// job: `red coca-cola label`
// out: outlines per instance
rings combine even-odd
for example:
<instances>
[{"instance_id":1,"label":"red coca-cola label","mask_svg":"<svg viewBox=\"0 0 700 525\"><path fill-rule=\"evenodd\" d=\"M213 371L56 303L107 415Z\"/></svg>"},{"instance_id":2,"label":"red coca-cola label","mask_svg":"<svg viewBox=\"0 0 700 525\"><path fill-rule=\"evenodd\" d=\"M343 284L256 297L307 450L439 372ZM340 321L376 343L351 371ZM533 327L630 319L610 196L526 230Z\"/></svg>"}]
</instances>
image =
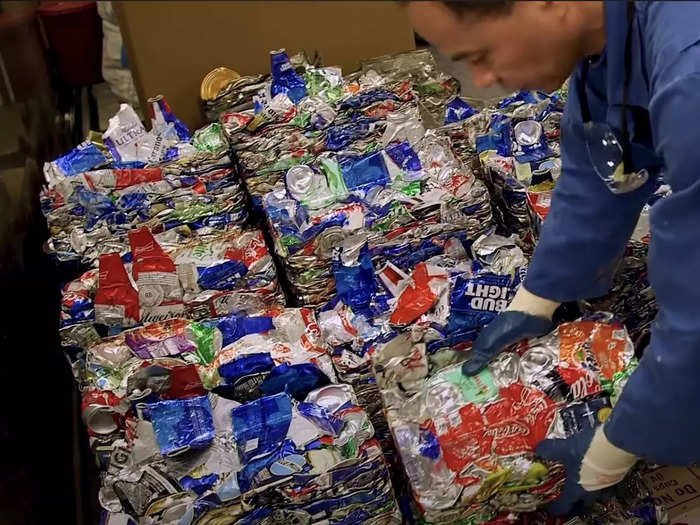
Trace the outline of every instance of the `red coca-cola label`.
<instances>
[{"instance_id":1,"label":"red coca-cola label","mask_svg":"<svg viewBox=\"0 0 700 525\"><path fill-rule=\"evenodd\" d=\"M455 472L459 473L479 459L490 454L493 440L491 436L486 435L486 425L480 409L474 404L468 404L458 411L434 421L430 429L437 437L443 452L443 456L449 468Z\"/></svg>"},{"instance_id":2,"label":"red coca-cola label","mask_svg":"<svg viewBox=\"0 0 700 525\"><path fill-rule=\"evenodd\" d=\"M481 457L491 453L492 437L486 435L484 430L468 433L461 433L458 431L450 431L446 434L438 437L443 452L443 456L448 467L455 472L460 472L472 464Z\"/></svg>"},{"instance_id":3,"label":"red coca-cola label","mask_svg":"<svg viewBox=\"0 0 700 525\"><path fill-rule=\"evenodd\" d=\"M513 418L523 422L527 425L530 431L528 439L530 452L545 438L555 415L556 405L552 399L542 392L533 388L524 386L520 383L516 383L500 390L501 397L508 400L511 404L511 411Z\"/></svg>"},{"instance_id":4,"label":"red coca-cola label","mask_svg":"<svg viewBox=\"0 0 700 525\"><path fill-rule=\"evenodd\" d=\"M578 400L601 392L602 388L596 376L592 371L578 367L570 367L558 366L557 370L562 379L569 385L571 393L573 399Z\"/></svg>"},{"instance_id":5,"label":"red coca-cola label","mask_svg":"<svg viewBox=\"0 0 700 525\"><path fill-rule=\"evenodd\" d=\"M587 357L587 348L591 333L595 327L596 323L592 321L578 321L560 325L557 329L559 338L560 361L564 361L573 366L580 367Z\"/></svg>"},{"instance_id":6,"label":"red coca-cola label","mask_svg":"<svg viewBox=\"0 0 700 525\"><path fill-rule=\"evenodd\" d=\"M486 421L479 408L473 402L460 408L459 413L461 417L461 428L467 432L472 432L484 429L486 425Z\"/></svg>"},{"instance_id":7,"label":"red coca-cola label","mask_svg":"<svg viewBox=\"0 0 700 525\"><path fill-rule=\"evenodd\" d=\"M602 323L596 323L596 326L591 335L591 342L590 347L600 370L600 375L608 380L612 380L615 374L624 370L627 366L629 349L628 348L628 337L626 331L619 323L613 322L608 324Z\"/></svg>"},{"instance_id":8,"label":"red coca-cola label","mask_svg":"<svg viewBox=\"0 0 700 525\"><path fill-rule=\"evenodd\" d=\"M504 398L506 399L501 399L485 407L484 412L484 418L487 424L497 424L502 421L504 421L513 417L512 402L510 399Z\"/></svg>"},{"instance_id":9,"label":"red coca-cola label","mask_svg":"<svg viewBox=\"0 0 700 525\"><path fill-rule=\"evenodd\" d=\"M528 452L532 450L531 442L532 440L530 427L523 421L516 418L489 425L484 432L484 436L493 439L493 453L500 456L505 456Z\"/></svg>"}]
</instances>

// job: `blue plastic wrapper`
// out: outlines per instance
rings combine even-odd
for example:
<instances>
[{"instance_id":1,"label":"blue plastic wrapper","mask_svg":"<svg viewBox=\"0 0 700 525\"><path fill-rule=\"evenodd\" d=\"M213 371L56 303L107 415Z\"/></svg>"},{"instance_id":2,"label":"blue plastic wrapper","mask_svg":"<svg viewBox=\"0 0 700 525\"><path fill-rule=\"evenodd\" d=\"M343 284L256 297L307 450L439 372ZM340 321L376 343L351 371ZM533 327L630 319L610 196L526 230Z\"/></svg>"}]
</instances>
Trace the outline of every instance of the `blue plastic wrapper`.
<instances>
[{"instance_id":1,"label":"blue plastic wrapper","mask_svg":"<svg viewBox=\"0 0 700 525\"><path fill-rule=\"evenodd\" d=\"M327 434L335 437L338 436L343 427L343 421L330 413L323 407L314 403L301 402L297 407L300 413L306 418L313 422L317 426L326 432Z\"/></svg>"},{"instance_id":2,"label":"blue plastic wrapper","mask_svg":"<svg viewBox=\"0 0 700 525\"><path fill-rule=\"evenodd\" d=\"M356 465L345 467L336 468L330 472L331 476L331 485L337 485L346 482L354 478L363 477L363 475L369 472L376 473L381 475L382 471L387 468L385 463L380 459L364 462Z\"/></svg>"},{"instance_id":3,"label":"blue plastic wrapper","mask_svg":"<svg viewBox=\"0 0 700 525\"><path fill-rule=\"evenodd\" d=\"M180 483L183 489L191 490L201 496L205 492L211 489L216 482L218 481L219 477L217 474L210 474L210 475L197 478L193 478L190 476L186 476L180 479Z\"/></svg>"},{"instance_id":4,"label":"blue plastic wrapper","mask_svg":"<svg viewBox=\"0 0 700 525\"><path fill-rule=\"evenodd\" d=\"M325 144L327 150L334 151L343 150L353 142L358 140L366 136L370 133L370 125L373 120L367 119L358 119L342 125L336 125L328 127L326 131Z\"/></svg>"},{"instance_id":5,"label":"blue plastic wrapper","mask_svg":"<svg viewBox=\"0 0 700 525\"><path fill-rule=\"evenodd\" d=\"M354 510L344 518L339 521L335 520L331 520L329 523L332 525L351 525L359 523L363 523L372 516L366 510L361 509Z\"/></svg>"},{"instance_id":6,"label":"blue plastic wrapper","mask_svg":"<svg viewBox=\"0 0 700 525\"><path fill-rule=\"evenodd\" d=\"M280 446L270 454L249 462L242 470L238 472L238 480L240 489L242 493L265 484L271 483L280 478L289 476L295 473L304 471L310 468L306 462L305 457L298 452L292 440L284 440ZM262 473L263 469L267 472Z\"/></svg>"},{"instance_id":7,"label":"blue plastic wrapper","mask_svg":"<svg viewBox=\"0 0 700 525\"><path fill-rule=\"evenodd\" d=\"M410 272L418 263L423 262L432 257L443 253L443 247L436 244L430 239L425 239L418 248L408 252L404 255L392 259L393 264L401 268Z\"/></svg>"},{"instance_id":8,"label":"blue plastic wrapper","mask_svg":"<svg viewBox=\"0 0 700 525\"><path fill-rule=\"evenodd\" d=\"M514 293L517 284L510 275L501 275L490 273L482 273L472 277L458 276L452 290L450 300L450 315L448 323L448 331L452 332L460 330L480 328L492 321L501 311L505 310Z\"/></svg>"},{"instance_id":9,"label":"blue plastic wrapper","mask_svg":"<svg viewBox=\"0 0 700 525\"><path fill-rule=\"evenodd\" d=\"M209 445L214 437L214 427L209 399L205 396L186 399L167 400L147 404L148 409L158 445L161 453L167 455L189 448L203 448Z\"/></svg>"},{"instance_id":10,"label":"blue plastic wrapper","mask_svg":"<svg viewBox=\"0 0 700 525\"><path fill-rule=\"evenodd\" d=\"M380 490L374 489L373 490L352 492L342 496L315 501L304 507L301 508L315 517L323 512L323 515L329 515L334 511L338 509L348 507L354 504L364 505L369 503L381 495Z\"/></svg>"},{"instance_id":11,"label":"blue plastic wrapper","mask_svg":"<svg viewBox=\"0 0 700 525\"><path fill-rule=\"evenodd\" d=\"M391 145L386 148L386 153L398 167L402 169L407 175L406 180L413 180L422 177L422 166L418 155L408 142L401 142L396 144Z\"/></svg>"},{"instance_id":12,"label":"blue plastic wrapper","mask_svg":"<svg viewBox=\"0 0 700 525\"><path fill-rule=\"evenodd\" d=\"M178 159L180 155L179 148L174 146L166 149L165 153L163 157L160 161L161 162L171 161L176 160Z\"/></svg>"},{"instance_id":13,"label":"blue plastic wrapper","mask_svg":"<svg viewBox=\"0 0 700 525\"><path fill-rule=\"evenodd\" d=\"M247 462L256 456L267 454L279 446L286 437L292 417L291 406L291 398L285 392L275 395L263 397L232 409L233 434L236 442L239 456L242 462Z\"/></svg>"},{"instance_id":14,"label":"blue plastic wrapper","mask_svg":"<svg viewBox=\"0 0 700 525\"><path fill-rule=\"evenodd\" d=\"M303 98L307 96L307 91L304 79L296 73L289 59L287 53L283 50L270 53L272 79L271 88L271 96L273 97L281 93L286 94L295 105L299 103Z\"/></svg>"},{"instance_id":15,"label":"blue plastic wrapper","mask_svg":"<svg viewBox=\"0 0 700 525\"><path fill-rule=\"evenodd\" d=\"M115 223L118 215L118 211L113 201L107 196L101 193L88 190L80 185L70 199L77 201L84 211L86 218L86 229L92 229L99 221L104 219L111 223Z\"/></svg>"},{"instance_id":16,"label":"blue plastic wrapper","mask_svg":"<svg viewBox=\"0 0 700 525\"><path fill-rule=\"evenodd\" d=\"M157 106L159 112L167 123L172 123L176 132L180 142L189 142L191 138L190 132L186 125L175 116L164 98L161 97L153 101ZM166 153L165 160L170 160L178 157L178 151L177 147L170 147ZM151 105L151 110L154 111L153 105ZM167 158L169 153L171 158Z\"/></svg>"},{"instance_id":17,"label":"blue plastic wrapper","mask_svg":"<svg viewBox=\"0 0 700 525\"><path fill-rule=\"evenodd\" d=\"M340 260L333 261L333 274L336 281L336 286L337 294L345 304L349 306L356 312L360 313L367 310L373 296L377 290L377 284L375 278L375 271L369 251L366 245L361 248L358 260L358 264L353 266L344 266Z\"/></svg>"},{"instance_id":18,"label":"blue plastic wrapper","mask_svg":"<svg viewBox=\"0 0 700 525\"><path fill-rule=\"evenodd\" d=\"M545 159L553 155L547 144L543 136L540 143L529 146L521 146L523 152L515 155L516 161L520 163L535 162Z\"/></svg>"},{"instance_id":19,"label":"blue plastic wrapper","mask_svg":"<svg viewBox=\"0 0 700 525\"><path fill-rule=\"evenodd\" d=\"M501 157L510 157L512 152L511 135L511 120L503 115L493 115L490 129L487 134L476 137L476 148L478 153L491 150L495 150Z\"/></svg>"},{"instance_id":20,"label":"blue plastic wrapper","mask_svg":"<svg viewBox=\"0 0 700 525\"><path fill-rule=\"evenodd\" d=\"M271 371L275 365L269 353L254 353L240 356L233 360L221 365L218 369L220 375L228 384L232 384L241 377L257 373Z\"/></svg>"},{"instance_id":21,"label":"blue plastic wrapper","mask_svg":"<svg viewBox=\"0 0 700 525\"><path fill-rule=\"evenodd\" d=\"M83 310L71 315L70 318L61 320L61 327L68 326L86 321L94 320L94 308Z\"/></svg>"},{"instance_id":22,"label":"blue plastic wrapper","mask_svg":"<svg viewBox=\"0 0 700 525\"><path fill-rule=\"evenodd\" d=\"M422 456L435 460L439 458L441 451L436 435L432 433L429 429L421 429L420 439L421 443L420 450Z\"/></svg>"},{"instance_id":23,"label":"blue plastic wrapper","mask_svg":"<svg viewBox=\"0 0 700 525\"><path fill-rule=\"evenodd\" d=\"M234 287L237 281L248 272L247 268L245 264L239 261L229 260L213 266L202 268L198 268L198 283L201 288L212 290L228 290Z\"/></svg>"},{"instance_id":24,"label":"blue plastic wrapper","mask_svg":"<svg viewBox=\"0 0 700 525\"><path fill-rule=\"evenodd\" d=\"M116 160L109 166L113 169L138 169L143 168L147 165L145 162L137 161L120 161Z\"/></svg>"},{"instance_id":25,"label":"blue plastic wrapper","mask_svg":"<svg viewBox=\"0 0 700 525\"><path fill-rule=\"evenodd\" d=\"M513 104L516 103L535 104L541 100L541 98L536 97L532 91L520 91L513 96L507 97L500 101L497 107L500 109L504 109ZM543 98L547 98L549 96L543 93L537 92L538 95Z\"/></svg>"},{"instance_id":26,"label":"blue plastic wrapper","mask_svg":"<svg viewBox=\"0 0 700 525\"><path fill-rule=\"evenodd\" d=\"M120 208L127 211L142 210L148 213L149 209L148 193L143 192L136 192L123 195L117 200L117 203ZM150 218L146 214L145 219Z\"/></svg>"},{"instance_id":27,"label":"blue plastic wrapper","mask_svg":"<svg viewBox=\"0 0 700 525\"><path fill-rule=\"evenodd\" d=\"M261 391L266 395L270 395L285 392L297 400L303 400L309 392L330 383L329 379L316 365L309 363L302 363L293 365L283 364L279 365L272 369L269 375L263 382L260 387Z\"/></svg>"},{"instance_id":28,"label":"blue plastic wrapper","mask_svg":"<svg viewBox=\"0 0 700 525\"><path fill-rule=\"evenodd\" d=\"M473 108L461 97L456 97L446 104L445 119L444 124L449 124L465 120L477 113L477 111Z\"/></svg>"},{"instance_id":29,"label":"blue plastic wrapper","mask_svg":"<svg viewBox=\"0 0 700 525\"><path fill-rule=\"evenodd\" d=\"M383 157L381 151L377 151L365 155L357 156L339 156L338 161L347 190L366 190L374 186L387 186L391 180Z\"/></svg>"},{"instance_id":30,"label":"blue plastic wrapper","mask_svg":"<svg viewBox=\"0 0 700 525\"><path fill-rule=\"evenodd\" d=\"M84 142L63 156L57 158L52 164L65 176L71 176L88 171L92 170L108 162L108 160L99 148L94 143L88 142Z\"/></svg>"},{"instance_id":31,"label":"blue plastic wrapper","mask_svg":"<svg viewBox=\"0 0 700 525\"><path fill-rule=\"evenodd\" d=\"M377 89L361 93L347 99L340 104L340 111L352 108L358 108L365 107L375 102L386 100L400 100L398 96L391 92L383 89Z\"/></svg>"},{"instance_id":32,"label":"blue plastic wrapper","mask_svg":"<svg viewBox=\"0 0 700 525\"><path fill-rule=\"evenodd\" d=\"M274 329L273 319L270 317L250 317L233 315L219 319L214 323L222 335L222 346L226 346L240 339L246 335L268 331Z\"/></svg>"}]
</instances>

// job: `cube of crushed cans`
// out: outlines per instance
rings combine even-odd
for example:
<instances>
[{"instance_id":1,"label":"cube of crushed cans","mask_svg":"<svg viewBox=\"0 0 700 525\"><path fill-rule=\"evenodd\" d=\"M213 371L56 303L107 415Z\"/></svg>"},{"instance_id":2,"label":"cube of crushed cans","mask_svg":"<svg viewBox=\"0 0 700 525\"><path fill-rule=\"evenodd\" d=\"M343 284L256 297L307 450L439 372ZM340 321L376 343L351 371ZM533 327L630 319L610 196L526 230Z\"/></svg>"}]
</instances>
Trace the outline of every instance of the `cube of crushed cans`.
<instances>
[{"instance_id":1,"label":"cube of crushed cans","mask_svg":"<svg viewBox=\"0 0 700 525\"><path fill-rule=\"evenodd\" d=\"M83 418L101 469L100 504L112 515L125 515L141 523L203 523L225 518L230 522L251 524L276 523L356 523L399 524L400 518L387 466L370 421L349 385L338 384L328 347L324 344L312 310L288 309L271 316L230 316L198 322L177 318L127 330L90 346L73 368L82 368Z\"/></svg>"},{"instance_id":2,"label":"cube of crushed cans","mask_svg":"<svg viewBox=\"0 0 700 525\"><path fill-rule=\"evenodd\" d=\"M495 104L490 104L477 113L473 111L462 112L460 119L446 125L445 130L455 145L455 150L463 161L471 165L475 173L486 182L493 197L495 220L499 227L499 234L517 234L526 253L531 253L539 233L541 225L549 210L553 188L561 172L561 164L559 148L560 124L566 93L564 89L550 95L539 92L520 92Z\"/></svg>"},{"instance_id":3,"label":"cube of crushed cans","mask_svg":"<svg viewBox=\"0 0 700 525\"><path fill-rule=\"evenodd\" d=\"M608 314L598 315L563 324L546 336L528 341L500 354L485 370L472 377L463 375L458 364L434 371L428 378L428 367L423 367L425 380L416 382L416 368L407 366L399 371L387 371L387 350L395 362L414 360L415 347L382 343L372 356L392 433L413 490L416 507L428 523L451 523L462 520L479 523L495 519L502 512L529 512L556 498L565 478L563 466L539 460L534 454L535 446L545 438L565 438L604 419L636 364L632 344L623 326Z\"/></svg>"},{"instance_id":4,"label":"cube of crushed cans","mask_svg":"<svg viewBox=\"0 0 700 525\"><path fill-rule=\"evenodd\" d=\"M263 209L295 302L301 305L322 305L333 293L332 254L347 238L362 234L368 236L372 247L388 251L415 248L432 236L466 230L473 238L487 230L491 222L491 209L487 189L454 155L447 137L438 131L425 132L421 117L427 98L444 89L452 97L454 84L435 69L419 67L427 62L425 51L396 58L413 69L383 77L368 65L362 73L343 79L327 67L322 71L308 67L306 73L326 78L328 88L304 99L297 105L284 104L280 95L259 102L268 112L222 113L221 122L242 169L242 174L254 201Z\"/></svg>"},{"instance_id":5,"label":"cube of crushed cans","mask_svg":"<svg viewBox=\"0 0 700 525\"><path fill-rule=\"evenodd\" d=\"M105 329L119 329L175 317L198 319L224 316L232 313L263 314L280 310L285 302L277 280L275 267L260 230L244 230L235 227L224 230L214 230L208 233L204 229L196 230L188 237L184 237L171 230L155 235L144 227L128 233L128 242L121 246L121 252L114 252L100 255L97 269L90 270L64 287L61 316L64 332L74 332L76 324L93 323ZM111 249L120 248L117 243L112 243Z\"/></svg>"},{"instance_id":6,"label":"cube of crushed cans","mask_svg":"<svg viewBox=\"0 0 700 525\"><path fill-rule=\"evenodd\" d=\"M110 121L110 127L99 142L84 143L67 155L45 165L44 170L48 184L41 194L42 209L48 222L50 235L48 247L59 261L80 261L88 266L94 263L114 237L123 237L131 229L146 226L156 233L182 226L192 230L203 227L221 228L248 224L247 194L228 154L228 146L217 123L196 131L192 138L186 127L172 115L162 96L152 102L152 130L147 132L132 109L125 104Z\"/></svg>"},{"instance_id":7,"label":"cube of crushed cans","mask_svg":"<svg viewBox=\"0 0 700 525\"><path fill-rule=\"evenodd\" d=\"M101 472L100 502L110 518L148 523L204 523L223 519L240 523L400 523L400 518L387 467L369 417L348 385L339 384L328 347L324 344L312 310L285 309L274 265L261 230L248 229L247 195L227 153L218 122L196 131L193 137L161 98L152 101L152 130L147 132L132 109L123 105L100 142L88 142L44 168L49 186L41 197L52 234L50 246L59 261L79 261L91 269L65 286L62 310L62 341L83 397L83 417Z\"/></svg>"},{"instance_id":8,"label":"cube of crushed cans","mask_svg":"<svg viewBox=\"0 0 700 525\"><path fill-rule=\"evenodd\" d=\"M420 248L432 238L442 237L451 232L465 232L474 239L489 228L491 215L488 194L482 183L460 168L445 142L438 136L429 134L413 148L407 141L363 156L328 156L322 159L318 173L310 165L301 165L286 172L287 190L275 190L264 197L263 204L275 243L275 250L281 259L296 300L303 304L322 305L333 292L332 253L347 244L357 244L357 238L366 238L378 261L397 253ZM307 184L306 180L317 178L323 187L327 183L329 174L337 179L332 185L342 188L343 196L325 196L330 205L320 208L303 200L311 196L308 191L296 194L291 181ZM391 172L401 172L390 156L400 150L402 155L413 155L417 166L421 165L420 156L425 152L424 164L434 166L434 170L420 170L413 173L414 179L409 183L392 177ZM376 171L375 177L365 182L353 179L359 174L367 175L368 169ZM350 195L348 185L353 186L354 201L341 202ZM329 170L324 178L324 166Z\"/></svg>"}]
</instances>

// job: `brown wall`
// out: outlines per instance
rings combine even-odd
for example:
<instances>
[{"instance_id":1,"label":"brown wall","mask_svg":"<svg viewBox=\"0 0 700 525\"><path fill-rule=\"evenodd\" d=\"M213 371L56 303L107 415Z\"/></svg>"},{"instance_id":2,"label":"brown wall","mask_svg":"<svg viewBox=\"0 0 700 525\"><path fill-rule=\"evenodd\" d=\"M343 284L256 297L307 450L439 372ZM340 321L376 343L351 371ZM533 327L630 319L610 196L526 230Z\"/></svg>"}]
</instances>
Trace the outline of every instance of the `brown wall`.
<instances>
[{"instance_id":1,"label":"brown wall","mask_svg":"<svg viewBox=\"0 0 700 525\"><path fill-rule=\"evenodd\" d=\"M114 2L136 85L141 100L157 94L163 94L177 115L193 128L202 123L198 97L201 78L214 67L227 66L243 74L269 72L269 50L285 47L291 54L303 50L311 52L318 50L325 65L340 65L346 73L356 69L361 59L414 48L413 34L403 9L395 2L373 1L259 1L214 2Z\"/></svg>"}]
</instances>

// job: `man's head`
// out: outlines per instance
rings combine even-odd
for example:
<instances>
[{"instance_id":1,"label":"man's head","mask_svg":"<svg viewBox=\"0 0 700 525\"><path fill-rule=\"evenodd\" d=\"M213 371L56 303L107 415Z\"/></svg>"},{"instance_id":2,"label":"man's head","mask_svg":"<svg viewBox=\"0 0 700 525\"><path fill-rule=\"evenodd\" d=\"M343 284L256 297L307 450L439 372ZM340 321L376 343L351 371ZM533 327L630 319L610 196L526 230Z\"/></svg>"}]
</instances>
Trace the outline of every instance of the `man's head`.
<instances>
[{"instance_id":1,"label":"man's head","mask_svg":"<svg viewBox=\"0 0 700 525\"><path fill-rule=\"evenodd\" d=\"M552 2L497 0L458 0L442 2L409 2L408 9L411 20L417 32L444 54L456 60L462 61L470 68L475 85L482 87L499 84L508 89L536 89L553 90L558 88L574 69L578 61L591 52L592 31L597 32L593 40L597 46L602 34L604 43L604 23L602 2Z\"/></svg>"}]
</instances>

